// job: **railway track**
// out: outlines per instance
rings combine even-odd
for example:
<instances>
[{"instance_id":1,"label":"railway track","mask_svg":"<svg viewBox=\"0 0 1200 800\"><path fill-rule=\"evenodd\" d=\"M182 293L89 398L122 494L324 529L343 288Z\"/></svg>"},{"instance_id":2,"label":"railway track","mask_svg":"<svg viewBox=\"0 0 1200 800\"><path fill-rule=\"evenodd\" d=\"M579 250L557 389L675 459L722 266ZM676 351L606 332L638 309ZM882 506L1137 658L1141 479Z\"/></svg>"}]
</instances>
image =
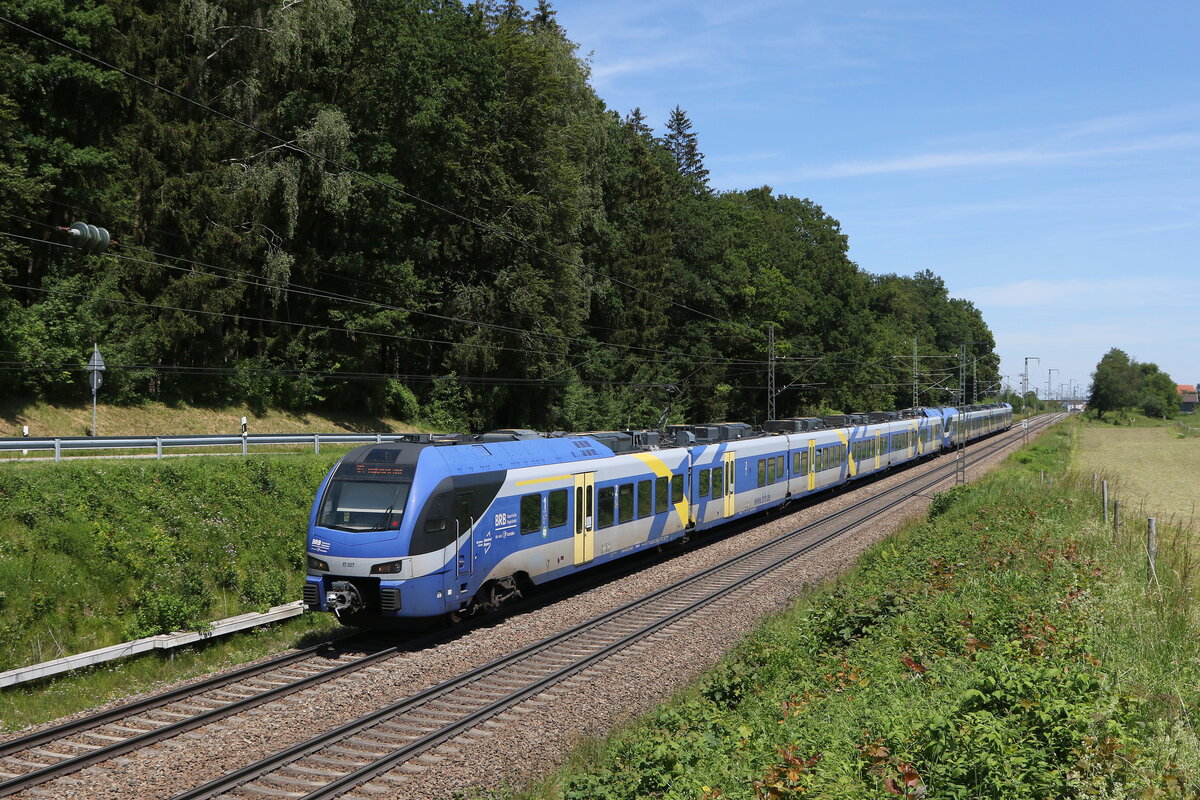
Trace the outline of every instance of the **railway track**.
<instances>
[{"instance_id":1,"label":"railway track","mask_svg":"<svg viewBox=\"0 0 1200 800\"><path fill-rule=\"evenodd\" d=\"M339 652L334 642L328 642L95 714L0 744L0 797L6 796L257 706L378 663L399 651L396 647L377 647L366 656L355 657ZM338 642L363 640L363 636L350 636Z\"/></svg>"},{"instance_id":2,"label":"railway track","mask_svg":"<svg viewBox=\"0 0 1200 800\"><path fill-rule=\"evenodd\" d=\"M724 600L759 578L891 506L950 478L956 465L950 460L930 471L809 525L562 633L513 653L223 778L177 796L176 800L222 797L334 797L408 761L704 607ZM365 656L354 657L326 643L0 744L0 798L12 794L382 662L402 652L400 647L380 646ZM994 440L975 444L971 455L977 459L1021 436L1016 428ZM848 520L834 530L817 532L836 520ZM419 645L423 638L405 643L405 652Z\"/></svg>"},{"instance_id":3,"label":"railway track","mask_svg":"<svg viewBox=\"0 0 1200 800\"><path fill-rule=\"evenodd\" d=\"M888 509L938 485L953 475L956 463L952 461L765 544L566 631L547 638L214 781L175 796L172 800L207 800L211 798L291 797L318 800L342 796L539 694L574 675L647 639L662 629L716 603L732 601L756 581ZM1019 429L976 447L973 456L976 461L1022 437Z\"/></svg>"}]
</instances>

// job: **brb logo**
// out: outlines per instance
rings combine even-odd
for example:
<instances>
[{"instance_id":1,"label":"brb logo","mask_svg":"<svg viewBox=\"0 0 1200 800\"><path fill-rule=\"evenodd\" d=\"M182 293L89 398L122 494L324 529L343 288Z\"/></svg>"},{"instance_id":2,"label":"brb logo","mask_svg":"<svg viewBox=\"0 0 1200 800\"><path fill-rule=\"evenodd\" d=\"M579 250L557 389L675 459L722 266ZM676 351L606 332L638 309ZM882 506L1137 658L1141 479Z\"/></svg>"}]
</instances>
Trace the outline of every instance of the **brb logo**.
<instances>
[{"instance_id":1,"label":"brb logo","mask_svg":"<svg viewBox=\"0 0 1200 800\"><path fill-rule=\"evenodd\" d=\"M311 539L311 548L313 552L323 554L328 552L330 547L330 542L315 537Z\"/></svg>"}]
</instances>

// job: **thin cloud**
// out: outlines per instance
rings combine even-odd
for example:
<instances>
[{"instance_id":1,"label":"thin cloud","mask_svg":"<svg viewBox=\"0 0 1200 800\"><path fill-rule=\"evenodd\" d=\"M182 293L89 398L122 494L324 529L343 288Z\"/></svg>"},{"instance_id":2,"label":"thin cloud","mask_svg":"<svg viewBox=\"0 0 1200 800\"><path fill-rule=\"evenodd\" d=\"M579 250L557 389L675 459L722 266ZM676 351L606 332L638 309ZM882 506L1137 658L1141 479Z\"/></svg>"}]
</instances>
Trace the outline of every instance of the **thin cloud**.
<instances>
[{"instance_id":1,"label":"thin cloud","mask_svg":"<svg viewBox=\"0 0 1200 800\"><path fill-rule=\"evenodd\" d=\"M593 64L591 72L594 81L608 80L620 76L660 70L666 67L673 67L696 61L700 57L698 53L677 52L639 58L631 57L604 64Z\"/></svg>"},{"instance_id":2,"label":"thin cloud","mask_svg":"<svg viewBox=\"0 0 1200 800\"><path fill-rule=\"evenodd\" d=\"M1000 308L1042 309L1052 311L1110 308L1156 307L1160 309L1165 307L1190 306L1195 302L1194 292L1181 289L1177 281L1165 278L1138 277L1094 280L1070 279L1059 280L1029 279L998 285L968 288L957 293L981 306Z\"/></svg>"},{"instance_id":3,"label":"thin cloud","mask_svg":"<svg viewBox=\"0 0 1200 800\"><path fill-rule=\"evenodd\" d=\"M1153 137L1122 144L1070 150L1051 150L1035 148L977 151L939 152L918 154L896 158L870 161L846 161L824 167L798 170L791 177L797 179L833 179L868 176L892 173L984 168L1069 162L1119 155L1187 148L1200 144L1200 136L1193 134L1173 134Z\"/></svg>"}]
</instances>

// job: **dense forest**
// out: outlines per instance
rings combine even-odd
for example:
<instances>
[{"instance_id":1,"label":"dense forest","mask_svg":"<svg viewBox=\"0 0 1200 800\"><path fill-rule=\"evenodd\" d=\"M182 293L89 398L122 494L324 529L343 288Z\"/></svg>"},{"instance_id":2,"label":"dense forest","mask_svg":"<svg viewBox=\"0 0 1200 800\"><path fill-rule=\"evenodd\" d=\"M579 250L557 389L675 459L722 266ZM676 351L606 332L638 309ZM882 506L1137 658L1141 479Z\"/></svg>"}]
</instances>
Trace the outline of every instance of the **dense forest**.
<instances>
[{"instance_id":1,"label":"dense forest","mask_svg":"<svg viewBox=\"0 0 1200 800\"><path fill-rule=\"evenodd\" d=\"M998 383L992 335L972 303L952 298L938 275L872 275L848 258L847 237L817 203L760 188L719 192L710 187L697 131L683 108L653 110L664 122L657 132L642 110L610 110L588 85L588 69L549 5L448 0L0 1L0 394L74 402L89 396L83 367L96 341L108 362L103 399L312 408L326 406L391 414L445 428L521 425L558 429L653 425L667 408L672 420L764 419L770 335L775 341L778 416L910 406L916 341L922 403L946 403L959 382L959 344L968 342L965 397L983 399ZM60 228L80 220L109 229L116 244L100 255L80 252Z\"/></svg>"}]
</instances>

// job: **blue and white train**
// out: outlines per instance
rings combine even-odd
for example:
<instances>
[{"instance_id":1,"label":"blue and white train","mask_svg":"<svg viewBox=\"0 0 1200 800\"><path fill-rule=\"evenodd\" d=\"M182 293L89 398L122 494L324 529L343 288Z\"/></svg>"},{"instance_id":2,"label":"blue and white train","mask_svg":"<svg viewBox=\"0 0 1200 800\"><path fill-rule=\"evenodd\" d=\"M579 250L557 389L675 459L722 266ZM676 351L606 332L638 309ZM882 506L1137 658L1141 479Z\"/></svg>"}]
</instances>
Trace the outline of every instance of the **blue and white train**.
<instances>
[{"instance_id":1,"label":"blue and white train","mask_svg":"<svg viewBox=\"0 0 1200 800\"><path fill-rule=\"evenodd\" d=\"M760 433L741 423L670 427L663 445L655 432L542 435L512 430L475 437L411 435L404 442L359 446L340 459L320 485L310 516L304 601L310 611L333 611L348 625L378 625L409 618L458 617L497 606L531 587L805 497L1010 427L1010 404L773 421Z\"/></svg>"}]
</instances>

